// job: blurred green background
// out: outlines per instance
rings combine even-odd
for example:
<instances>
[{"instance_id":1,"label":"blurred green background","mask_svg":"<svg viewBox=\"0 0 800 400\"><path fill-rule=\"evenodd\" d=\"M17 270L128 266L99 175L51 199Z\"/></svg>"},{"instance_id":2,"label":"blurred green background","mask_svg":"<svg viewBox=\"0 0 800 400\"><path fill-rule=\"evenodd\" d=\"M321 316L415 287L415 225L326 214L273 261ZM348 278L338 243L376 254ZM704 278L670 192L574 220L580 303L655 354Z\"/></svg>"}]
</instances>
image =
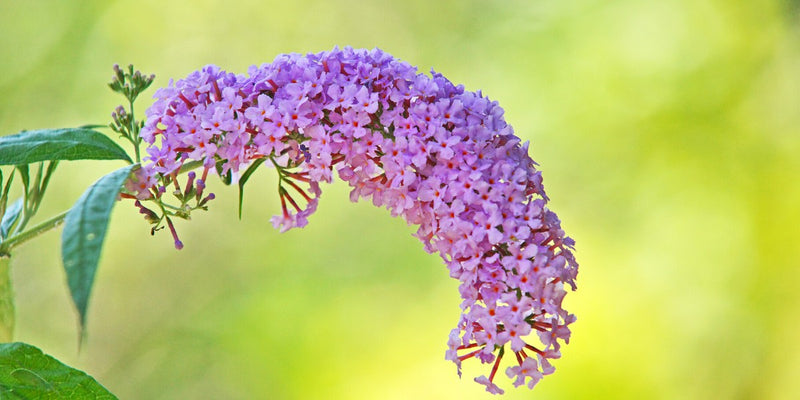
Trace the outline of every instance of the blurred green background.
<instances>
[{"instance_id":1,"label":"blurred green background","mask_svg":"<svg viewBox=\"0 0 800 400\"><path fill-rule=\"evenodd\" d=\"M455 82L499 100L518 135L532 142L531 155L541 164L548 192L567 232L577 240L580 290L567 296L566 307L578 315L572 339L554 373L531 392L499 379L509 398L730 399L797 399L800 395L800 113L800 10L797 1L678 0L470 1L296 1L290 2L0 1L0 133L106 122L120 99L106 88L114 62L157 74L155 89L210 62L239 74L284 52L315 52L346 45L381 48L427 71L432 67ZM468 366L462 381L444 358L447 334L459 317L457 285L436 256L426 254L405 224L367 203L350 204L344 184L328 186L320 207L307 228L279 235L267 221L279 208L272 170L263 170L248 185L242 222L236 218L236 190L215 183L211 210L177 226L186 247L176 252L168 233L149 236L149 227L129 202L116 206L90 307L87 342L77 351L76 316L70 304L58 251L59 233L52 232L20 249L12 260L18 315L17 340L32 343L69 364L87 371L122 399L402 399L489 398L471 378L485 369ZM62 163L39 219L68 208L92 181L122 164L107 162ZM137 111L150 103L150 90Z\"/></svg>"}]
</instances>

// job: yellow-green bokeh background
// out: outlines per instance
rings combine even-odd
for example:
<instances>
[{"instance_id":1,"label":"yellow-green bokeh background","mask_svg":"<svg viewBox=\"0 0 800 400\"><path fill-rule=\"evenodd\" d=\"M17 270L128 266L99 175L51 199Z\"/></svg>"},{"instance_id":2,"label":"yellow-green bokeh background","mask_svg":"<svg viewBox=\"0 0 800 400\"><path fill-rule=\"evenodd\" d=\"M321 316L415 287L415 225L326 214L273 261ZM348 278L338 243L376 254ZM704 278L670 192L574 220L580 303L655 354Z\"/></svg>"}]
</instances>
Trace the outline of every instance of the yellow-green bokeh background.
<instances>
[{"instance_id":1,"label":"yellow-green bokeh background","mask_svg":"<svg viewBox=\"0 0 800 400\"><path fill-rule=\"evenodd\" d=\"M157 74L155 88L211 62L239 74L284 52L316 52L344 45L381 48L427 71L432 67L455 82L499 100L518 135L532 142L531 154L541 165L547 190L567 232L577 240L580 290L567 296L566 306L578 316L572 339L554 373L534 390L508 390L507 398L734 399L796 399L800 394L800 131L800 6L797 1L650 0L402 1L167 2L157 1L0 1L0 133L105 122L120 100L105 87L115 62ZM59 235L54 231L20 249L12 260L18 315L17 337L89 373L123 399L407 399L488 398L470 378L480 371L470 367L460 382L444 354L447 334L458 318L457 285L436 256L425 254L404 223L365 203L349 204L344 184L329 186L308 228L279 235L267 221L279 208L272 173L266 169L248 185L242 222L236 219L236 190L216 184L211 210L177 226L187 247L176 252L167 232L150 237L148 226L129 202L116 206L89 310L88 339L78 353L75 321L59 259ZM122 164L107 162L63 162L40 217L68 208L92 181Z\"/></svg>"}]
</instances>

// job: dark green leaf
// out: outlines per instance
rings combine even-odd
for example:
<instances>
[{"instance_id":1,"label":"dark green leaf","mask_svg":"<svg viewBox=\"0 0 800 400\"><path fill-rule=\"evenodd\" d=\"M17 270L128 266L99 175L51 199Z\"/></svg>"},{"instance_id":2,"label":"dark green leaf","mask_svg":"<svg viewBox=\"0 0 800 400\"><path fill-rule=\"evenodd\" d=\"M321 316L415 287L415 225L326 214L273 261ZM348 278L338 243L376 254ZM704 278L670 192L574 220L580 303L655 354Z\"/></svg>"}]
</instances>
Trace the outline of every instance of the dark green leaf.
<instances>
[{"instance_id":1,"label":"dark green leaf","mask_svg":"<svg viewBox=\"0 0 800 400\"><path fill-rule=\"evenodd\" d=\"M26 193L28 192L30 180L29 175L29 167L26 163L21 165L17 165L17 169L19 173L23 183L24 192Z\"/></svg>"},{"instance_id":2,"label":"dark green leaf","mask_svg":"<svg viewBox=\"0 0 800 400\"><path fill-rule=\"evenodd\" d=\"M80 129L91 129L104 128L108 128L108 125L98 124L86 124L78 127Z\"/></svg>"},{"instance_id":3,"label":"dark green leaf","mask_svg":"<svg viewBox=\"0 0 800 400\"><path fill-rule=\"evenodd\" d=\"M0 239L6 239L10 231L10 230L19 217L23 208L23 198L18 198L12 205L8 207L0 222Z\"/></svg>"},{"instance_id":4,"label":"dark green leaf","mask_svg":"<svg viewBox=\"0 0 800 400\"><path fill-rule=\"evenodd\" d=\"M41 185L40 188L41 193L45 192L51 178L58 165L59 161L52 161L48 163L48 166Z\"/></svg>"},{"instance_id":5,"label":"dark green leaf","mask_svg":"<svg viewBox=\"0 0 800 400\"><path fill-rule=\"evenodd\" d=\"M81 331L85 325L85 319L88 302L111 212L123 183L129 175L134 165L130 165L119 169L104 176L87 189L66 215L62 235L62 260L67 276L68 284L73 301L79 314Z\"/></svg>"},{"instance_id":6,"label":"dark green leaf","mask_svg":"<svg viewBox=\"0 0 800 400\"><path fill-rule=\"evenodd\" d=\"M232 175L230 170L223 174L223 169L222 165L224 164L224 160L218 160L215 165L216 170L220 178L225 185L230 185L232 182Z\"/></svg>"},{"instance_id":7,"label":"dark green leaf","mask_svg":"<svg viewBox=\"0 0 800 400\"><path fill-rule=\"evenodd\" d=\"M259 158L250 165L240 178L238 183L239 191L239 202L238 211L239 219L241 219L242 211L243 198L243 194L244 186L246 182L253 173L265 160L265 158Z\"/></svg>"},{"instance_id":8,"label":"dark green leaf","mask_svg":"<svg viewBox=\"0 0 800 400\"><path fill-rule=\"evenodd\" d=\"M5 182L5 186L3 187L2 196L2 201L7 201L7 197L12 183L15 175L13 169L12 172L9 176L7 181Z\"/></svg>"},{"instance_id":9,"label":"dark green leaf","mask_svg":"<svg viewBox=\"0 0 800 400\"><path fill-rule=\"evenodd\" d=\"M112 160L117 159L131 161L123 149L109 138L101 133L91 129L81 128L66 128L64 129L52 129L25 131L12 135L0 137L0 165L18 165L51 160L82 160L86 159L101 160Z\"/></svg>"},{"instance_id":10,"label":"dark green leaf","mask_svg":"<svg viewBox=\"0 0 800 400\"><path fill-rule=\"evenodd\" d=\"M0 399L79 399L112 400L117 398L90 376L83 372L67 366L33 346L22 343L2 343L0 347Z\"/></svg>"}]
</instances>

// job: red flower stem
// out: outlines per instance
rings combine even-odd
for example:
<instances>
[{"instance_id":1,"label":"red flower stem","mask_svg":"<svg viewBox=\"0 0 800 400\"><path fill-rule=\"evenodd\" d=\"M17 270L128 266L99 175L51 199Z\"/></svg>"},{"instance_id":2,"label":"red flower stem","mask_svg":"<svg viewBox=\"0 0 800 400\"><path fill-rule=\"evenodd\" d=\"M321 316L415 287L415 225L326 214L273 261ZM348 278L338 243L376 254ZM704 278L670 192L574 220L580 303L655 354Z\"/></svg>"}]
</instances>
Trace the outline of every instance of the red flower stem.
<instances>
[{"instance_id":1,"label":"red flower stem","mask_svg":"<svg viewBox=\"0 0 800 400\"><path fill-rule=\"evenodd\" d=\"M193 108L196 104L186 98L183 94L184 93L180 93L178 96L189 108Z\"/></svg>"},{"instance_id":2,"label":"red flower stem","mask_svg":"<svg viewBox=\"0 0 800 400\"><path fill-rule=\"evenodd\" d=\"M217 100L218 101L222 100L222 96L221 91L216 80L215 80L212 82Z\"/></svg>"},{"instance_id":3,"label":"red flower stem","mask_svg":"<svg viewBox=\"0 0 800 400\"><path fill-rule=\"evenodd\" d=\"M388 180L385 174L386 173L383 173L370 179L371 182L375 182L386 183L387 179Z\"/></svg>"},{"instance_id":4,"label":"red flower stem","mask_svg":"<svg viewBox=\"0 0 800 400\"><path fill-rule=\"evenodd\" d=\"M287 179L284 179L285 183L286 182L300 193L306 200L306 201L311 202L312 200L303 190L292 181Z\"/></svg>"},{"instance_id":5,"label":"red flower stem","mask_svg":"<svg viewBox=\"0 0 800 400\"><path fill-rule=\"evenodd\" d=\"M180 192L181 190L180 186L178 182L177 175L177 170L170 175L170 176L172 179L176 192Z\"/></svg>"},{"instance_id":6,"label":"red flower stem","mask_svg":"<svg viewBox=\"0 0 800 400\"><path fill-rule=\"evenodd\" d=\"M284 196L295 209L299 212L301 211L301 209L296 202L288 193L284 188Z\"/></svg>"},{"instance_id":7,"label":"red flower stem","mask_svg":"<svg viewBox=\"0 0 800 400\"><path fill-rule=\"evenodd\" d=\"M183 244L179 239L176 231L172 222L170 218L166 217L166 220L169 228L174 239L174 244L175 248L179 250L183 248Z\"/></svg>"},{"instance_id":8,"label":"red flower stem","mask_svg":"<svg viewBox=\"0 0 800 400\"><path fill-rule=\"evenodd\" d=\"M292 173L285 175L288 177L286 178L291 178L296 180L308 183L311 183L312 181L311 179L305 176L301 176L297 174Z\"/></svg>"},{"instance_id":9,"label":"red flower stem","mask_svg":"<svg viewBox=\"0 0 800 400\"><path fill-rule=\"evenodd\" d=\"M549 323L535 321L531 326L535 329L539 331L544 332L548 330L547 328L551 328L551 324Z\"/></svg>"},{"instance_id":10,"label":"red flower stem","mask_svg":"<svg viewBox=\"0 0 800 400\"><path fill-rule=\"evenodd\" d=\"M486 347L484 346L483 348L479 349L464 355L458 357L459 361L463 361L474 356L480 352Z\"/></svg>"},{"instance_id":11,"label":"red flower stem","mask_svg":"<svg viewBox=\"0 0 800 400\"><path fill-rule=\"evenodd\" d=\"M192 188L194 183L195 175L190 175L187 180L186 187L184 193L184 197L188 197Z\"/></svg>"},{"instance_id":12,"label":"red flower stem","mask_svg":"<svg viewBox=\"0 0 800 400\"><path fill-rule=\"evenodd\" d=\"M478 343L473 343L466 345L462 345L458 347L457 346L457 350L462 350L471 348L475 347L479 345Z\"/></svg>"},{"instance_id":13,"label":"red flower stem","mask_svg":"<svg viewBox=\"0 0 800 400\"><path fill-rule=\"evenodd\" d=\"M336 157L332 157L332 160L331 165L334 165L345 160L345 156L344 155L340 155Z\"/></svg>"},{"instance_id":14,"label":"red flower stem","mask_svg":"<svg viewBox=\"0 0 800 400\"><path fill-rule=\"evenodd\" d=\"M279 192L281 203L283 214L285 218L289 218L289 216L286 204L285 197L285 190L282 188L280 188Z\"/></svg>"},{"instance_id":15,"label":"red flower stem","mask_svg":"<svg viewBox=\"0 0 800 400\"><path fill-rule=\"evenodd\" d=\"M501 347L499 353L491 371L489 378L489 381L492 382L495 375L498 369L499 365L500 362L504 354L504 347Z\"/></svg>"},{"instance_id":16,"label":"red flower stem","mask_svg":"<svg viewBox=\"0 0 800 400\"><path fill-rule=\"evenodd\" d=\"M545 353L537 348L531 345L526 343L525 346L527 348L543 356L544 356Z\"/></svg>"}]
</instances>

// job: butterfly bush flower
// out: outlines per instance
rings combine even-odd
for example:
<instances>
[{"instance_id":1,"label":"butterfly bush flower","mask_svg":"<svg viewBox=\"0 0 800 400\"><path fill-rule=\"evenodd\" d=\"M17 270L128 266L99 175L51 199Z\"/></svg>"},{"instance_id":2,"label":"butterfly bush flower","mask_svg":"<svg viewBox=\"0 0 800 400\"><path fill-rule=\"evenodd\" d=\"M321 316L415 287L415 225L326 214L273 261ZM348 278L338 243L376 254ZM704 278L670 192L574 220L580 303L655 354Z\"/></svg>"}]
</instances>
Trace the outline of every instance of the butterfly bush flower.
<instances>
[{"instance_id":1,"label":"butterfly bush flower","mask_svg":"<svg viewBox=\"0 0 800 400\"><path fill-rule=\"evenodd\" d=\"M210 65L157 91L140 136L149 144L144 165L126 188L140 201L160 198L170 184L184 201L188 196L202 202L202 189L210 171L238 180L250 166L263 164L278 170L281 211L271 221L281 231L305 226L318 205L322 182L330 183L336 175L351 186L350 200L365 198L418 227L415 234L428 252L438 253L459 285L461 316L449 336L446 358L456 364L460 376L461 363L472 358L488 365L488 374L474 379L492 393L504 393L494 380L505 354L506 374L516 386L534 386L543 376L554 372L549 360L559 358L561 344L570 342L570 325L576 318L561 306L568 285L574 291L578 265L573 255L573 241L566 236L555 213L549 210L540 172L528 154L528 142L523 144L503 117L503 109L480 92L470 92L434 72L429 76L384 52L336 48L330 52L280 55L271 63L251 67L246 75L235 75ZM176 175L187 166L202 167L201 177L179 188ZM179 243L170 220L168 226Z\"/></svg>"}]
</instances>

